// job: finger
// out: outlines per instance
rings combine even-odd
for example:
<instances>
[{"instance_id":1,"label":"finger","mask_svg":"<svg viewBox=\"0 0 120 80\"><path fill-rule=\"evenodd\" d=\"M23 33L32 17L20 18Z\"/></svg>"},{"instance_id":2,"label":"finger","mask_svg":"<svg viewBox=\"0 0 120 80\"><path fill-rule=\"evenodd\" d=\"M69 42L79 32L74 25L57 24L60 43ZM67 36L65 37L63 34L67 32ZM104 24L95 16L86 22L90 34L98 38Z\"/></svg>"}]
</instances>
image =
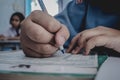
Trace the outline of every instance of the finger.
<instances>
[{"instance_id":1,"label":"finger","mask_svg":"<svg viewBox=\"0 0 120 80\"><path fill-rule=\"evenodd\" d=\"M84 47L85 44L87 40L95 36L102 35L104 34L104 32L102 33L101 29L103 28L101 27L97 27L99 28L90 29L83 31L80 33L80 37L78 41L79 44L81 48Z\"/></svg>"},{"instance_id":2,"label":"finger","mask_svg":"<svg viewBox=\"0 0 120 80\"><path fill-rule=\"evenodd\" d=\"M25 47L24 46L23 51L27 57L42 58L44 58L52 56L52 54L41 54L29 48Z\"/></svg>"},{"instance_id":3,"label":"finger","mask_svg":"<svg viewBox=\"0 0 120 80\"><path fill-rule=\"evenodd\" d=\"M33 51L33 50L30 49L24 46L22 46L23 51L25 54L25 56L29 57L33 57L37 58L42 57L41 54L38 53Z\"/></svg>"},{"instance_id":4,"label":"finger","mask_svg":"<svg viewBox=\"0 0 120 80\"><path fill-rule=\"evenodd\" d=\"M79 32L79 36L77 37L80 37L75 40L73 38L73 40L70 45L70 46L67 51L69 52L69 51L73 49L72 52L75 53L79 52L84 46L87 40L92 37L95 36L99 35L100 33L101 35L100 30L98 30L95 28L93 29L91 29L83 31L80 33ZM75 43L76 42L78 46L77 45L75 49L74 47L74 49L73 48ZM101 28L100 27L100 29L101 29Z\"/></svg>"},{"instance_id":5,"label":"finger","mask_svg":"<svg viewBox=\"0 0 120 80\"><path fill-rule=\"evenodd\" d=\"M21 44L21 45L26 46L26 47L31 49L39 53L39 52L43 54L52 54L56 52L57 49L58 51L58 48L50 44L43 44L35 42L30 39L25 35L24 31L23 30L20 36Z\"/></svg>"},{"instance_id":6,"label":"finger","mask_svg":"<svg viewBox=\"0 0 120 80\"><path fill-rule=\"evenodd\" d=\"M39 25L33 22L29 19L25 20L27 21L22 22L22 23L21 27L22 25L21 30L21 34L22 32L27 33L23 35L26 35L32 40L36 42L42 43L46 43L51 42L49 41L53 38L53 34L49 33L49 32ZM24 28L23 26L24 24Z\"/></svg>"},{"instance_id":7,"label":"finger","mask_svg":"<svg viewBox=\"0 0 120 80\"><path fill-rule=\"evenodd\" d=\"M76 54L78 54L80 52L81 48L78 46L76 46L72 51L71 53Z\"/></svg>"},{"instance_id":8,"label":"finger","mask_svg":"<svg viewBox=\"0 0 120 80\"><path fill-rule=\"evenodd\" d=\"M61 27L60 23L58 22L60 21L58 21L53 17L39 10L37 10L33 12L32 13L29 18L34 22L37 24L41 25L43 27L50 32L53 33L57 32ZM36 17L36 15L37 15L37 16Z\"/></svg>"},{"instance_id":9,"label":"finger","mask_svg":"<svg viewBox=\"0 0 120 80\"><path fill-rule=\"evenodd\" d=\"M55 36L56 46L60 46L64 45L65 41L69 38L70 35L68 30L65 25L61 24L61 28L59 30L56 34Z\"/></svg>"},{"instance_id":10,"label":"finger","mask_svg":"<svg viewBox=\"0 0 120 80\"><path fill-rule=\"evenodd\" d=\"M81 43L80 40L81 38L80 35L76 43L76 47L75 45L72 51L73 54L79 54L77 53L82 54L84 53L84 46L86 41L83 42L85 43Z\"/></svg>"},{"instance_id":11,"label":"finger","mask_svg":"<svg viewBox=\"0 0 120 80\"><path fill-rule=\"evenodd\" d=\"M73 49L77 43L78 40L80 35L79 34L75 36L72 40L67 50L65 51L69 53L73 50Z\"/></svg>"},{"instance_id":12,"label":"finger","mask_svg":"<svg viewBox=\"0 0 120 80\"><path fill-rule=\"evenodd\" d=\"M83 54L83 50L85 42L84 43L80 43L80 37L81 39L80 35L77 41L76 40L76 45L74 47L72 51L73 54L79 54L77 53Z\"/></svg>"},{"instance_id":13,"label":"finger","mask_svg":"<svg viewBox=\"0 0 120 80\"><path fill-rule=\"evenodd\" d=\"M85 54L88 55L91 49L92 49L96 46L105 46L107 44L108 40L107 36L101 35L102 36L97 36L89 39L86 44L85 49Z\"/></svg>"},{"instance_id":14,"label":"finger","mask_svg":"<svg viewBox=\"0 0 120 80\"><path fill-rule=\"evenodd\" d=\"M22 37L21 38L22 45L23 43L25 47L26 45L26 47L31 49L39 53L44 54L51 54L55 53L58 49L58 48L52 45L47 43L48 44L43 44L34 42L31 40L26 36ZM22 39L23 38L25 39Z\"/></svg>"}]
</instances>

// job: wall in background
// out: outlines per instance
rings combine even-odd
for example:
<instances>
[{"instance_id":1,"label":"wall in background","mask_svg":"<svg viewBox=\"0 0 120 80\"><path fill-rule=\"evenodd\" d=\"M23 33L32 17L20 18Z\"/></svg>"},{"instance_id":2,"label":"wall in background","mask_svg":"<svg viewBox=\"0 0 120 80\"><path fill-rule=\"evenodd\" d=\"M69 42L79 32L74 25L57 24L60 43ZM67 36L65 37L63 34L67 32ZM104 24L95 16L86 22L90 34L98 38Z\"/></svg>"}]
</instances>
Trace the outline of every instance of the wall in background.
<instances>
[{"instance_id":1,"label":"wall in background","mask_svg":"<svg viewBox=\"0 0 120 80\"><path fill-rule=\"evenodd\" d=\"M31 4L32 0L0 0L0 35L2 33L12 25L9 24L9 20L11 16L11 14L17 11L21 12L26 16L28 16L30 14L31 10ZM66 6L69 1L72 1L70 0L60 0L58 1L59 7L60 10L58 11L62 11ZM48 4L49 3L52 1L48 0ZM47 3L46 5L48 5Z\"/></svg>"},{"instance_id":2,"label":"wall in background","mask_svg":"<svg viewBox=\"0 0 120 80\"><path fill-rule=\"evenodd\" d=\"M10 27L9 20L11 16L11 14L17 11L22 12L24 15L25 13L25 0L0 0L0 34Z\"/></svg>"}]
</instances>

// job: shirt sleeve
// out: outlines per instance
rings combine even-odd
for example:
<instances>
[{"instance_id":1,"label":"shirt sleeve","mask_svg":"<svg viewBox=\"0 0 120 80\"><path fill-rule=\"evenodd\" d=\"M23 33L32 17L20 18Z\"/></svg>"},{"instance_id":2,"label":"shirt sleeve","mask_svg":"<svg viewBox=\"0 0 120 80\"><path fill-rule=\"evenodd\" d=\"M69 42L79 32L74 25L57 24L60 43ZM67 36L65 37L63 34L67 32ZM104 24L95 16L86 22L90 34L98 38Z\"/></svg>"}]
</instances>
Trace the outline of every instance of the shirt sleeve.
<instances>
[{"instance_id":1,"label":"shirt sleeve","mask_svg":"<svg viewBox=\"0 0 120 80\"><path fill-rule=\"evenodd\" d=\"M85 3L84 2L79 5L80 4L76 4L75 0L74 0L70 2L69 2L66 8L61 12L54 17L63 24L66 25L67 29L68 28L70 32L70 37L66 43L65 44L66 48L67 47L73 37L79 32L80 32L80 25L82 25L82 21L84 17L85 13Z\"/></svg>"},{"instance_id":2,"label":"shirt sleeve","mask_svg":"<svg viewBox=\"0 0 120 80\"><path fill-rule=\"evenodd\" d=\"M116 14L112 13L105 13L101 8L96 5L92 5L88 0L83 0L83 2L79 4L76 4L75 0L72 0L67 6L64 10L54 17L63 24L66 25L69 30L70 34L70 36L68 40L65 44L66 48L70 42L75 35L83 30L88 29L94 28L100 26L108 27L118 29L120 29L119 27L120 25L120 16Z\"/></svg>"}]
</instances>

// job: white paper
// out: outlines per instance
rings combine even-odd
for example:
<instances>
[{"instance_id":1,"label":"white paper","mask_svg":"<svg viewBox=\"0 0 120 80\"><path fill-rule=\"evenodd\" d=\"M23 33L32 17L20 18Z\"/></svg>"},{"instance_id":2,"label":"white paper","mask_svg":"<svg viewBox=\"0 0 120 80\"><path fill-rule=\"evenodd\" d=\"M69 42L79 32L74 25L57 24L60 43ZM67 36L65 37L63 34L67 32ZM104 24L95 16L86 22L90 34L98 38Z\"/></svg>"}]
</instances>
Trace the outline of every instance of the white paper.
<instances>
[{"instance_id":1,"label":"white paper","mask_svg":"<svg viewBox=\"0 0 120 80\"><path fill-rule=\"evenodd\" d=\"M102 64L102 65L99 70L95 80L120 80L120 58L110 57Z\"/></svg>"},{"instance_id":2,"label":"white paper","mask_svg":"<svg viewBox=\"0 0 120 80\"><path fill-rule=\"evenodd\" d=\"M97 55L85 56L78 54L80 55L74 55L67 53L63 54L58 51L53 57L47 58L33 58L25 57L24 53L22 51L19 51L15 52L4 52L0 54L0 70L3 71L5 70L6 71L28 72L46 73L62 73L79 74L96 74L98 65L98 62ZM19 65L22 65L20 64L30 65L30 68L23 67L19 67Z\"/></svg>"}]
</instances>

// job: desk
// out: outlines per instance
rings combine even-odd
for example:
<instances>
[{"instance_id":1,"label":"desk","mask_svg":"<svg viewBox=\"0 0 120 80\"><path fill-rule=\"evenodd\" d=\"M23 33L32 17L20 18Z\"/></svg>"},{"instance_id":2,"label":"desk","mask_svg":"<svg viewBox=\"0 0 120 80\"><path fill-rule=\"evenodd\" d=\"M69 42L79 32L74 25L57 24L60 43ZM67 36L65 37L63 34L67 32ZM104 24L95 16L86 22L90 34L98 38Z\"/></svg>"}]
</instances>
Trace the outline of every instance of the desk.
<instances>
[{"instance_id":1,"label":"desk","mask_svg":"<svg viewBox=\"0 0 120 80\"><path fill-rule=\"evenodd\" d=\"M42 63L42 62L38 64L39 61L42 61L38 59L40 58L31 58L25 57L25 56L22 51L23 50L18 50L20 51L1 51L0 54L1 52L0 57L0 79L3 80L94 80L94 78L95 76L88 74L90 75L79 74L81 73L73 74L75 73L71 74L67 73L63 74L65 73L60 74L58 73L59 74L55 73L45 73L41 72L41 73L37 70L39 69L34 69L36 70L32 72L31 73L31 69L32 68L35 66L33 65L36 65L35 68L38 67L43 66ZM23 64L30 64L31 66L32 67L30 68L26 68L25 66L20 66L23 68L20 68L17 66L16 65L23 63L21 64L25 63ZM61 58L57 57L58 62L60 58L61 61ZM48 58L46 58L48 62L49 60L50 62L50 57L48 61ZM64 67L62 67L62 70L64 70ZM19 71L15 71L16 68ZM24 67L25 68L25 71L23 71ZM28 61L33 61L31 62ZM100 59L102 59L101 57ZM32 64L33 62L34 64ZM12 68L11 66L12 64ZM13 66L14 64L15 66ZM68 66L70 66L69 64ZM27 73L26 71L27 69ZM105 60L105 57L104 58ZM53 61L53 58L52 59ZM22 69L22 72L21 70Z\"/></svg>"},{"instance_id":2,"label":"desk","mask_svg":"<svg viewBox=\"0 0 120 80\"><path fill-rule=\"evenodd\" d=\"M2 51L6 48L12 48L10 49L15 48L15 50L19 50L21 48L20 44L20 40L0 40L0 51Z\"/></svg>"}]
</instances>

